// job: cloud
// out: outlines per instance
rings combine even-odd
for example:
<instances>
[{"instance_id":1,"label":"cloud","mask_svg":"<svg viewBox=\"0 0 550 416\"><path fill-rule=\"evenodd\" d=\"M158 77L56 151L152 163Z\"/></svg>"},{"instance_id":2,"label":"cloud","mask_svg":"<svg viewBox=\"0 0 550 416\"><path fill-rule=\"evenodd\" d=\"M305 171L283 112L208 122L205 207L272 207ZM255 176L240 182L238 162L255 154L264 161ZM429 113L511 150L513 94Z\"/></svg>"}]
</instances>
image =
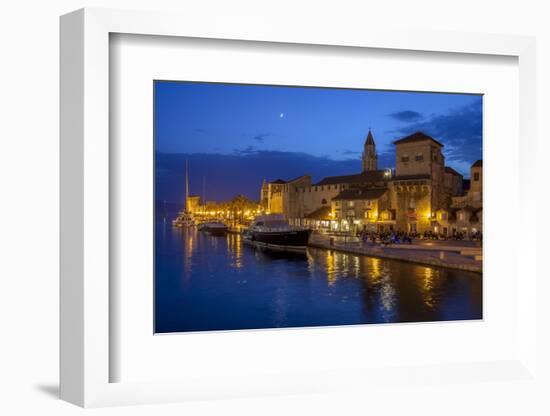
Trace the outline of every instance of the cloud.
<instances>
[{"instance_id":1,"label":"cloud","mask_svg":"<svg viewBox=\"0 0 550 416\"><path fill-rule=\"evenodd\" d=\"M362 153L359 151L355 151L351 150L347 149L349 150L344 150L340 153L347 155L358 155Z\"/></svg>"},{"instance_id":2,"label":"cloud","mask_svg":"<svg viewBox=\"0 0 550 416\"><path fill-rule=\"evenodd\" d=\"M258 150L251 146L236 150L231 154L208 154L204 153L184 154L156 153L156 170L163 175L156 175L155 191L157 200L178 203L182 203L185 183L185 160L189 162L190 194L202 194L202 183L204 177L207 200L226 200L238 194L243 194L250 198L255 200L259 199L261 185L263 180L273 180L278 178L289 179L307 174L311 175L314 182L318 181L327 176L332 176L359 173L361 169L361 163L358 158L342 160L334 160L328 157L321 157L299 152L267 151Z\"/></svg>"},{"instance_id":3,"label":"cloud","mask_svg":"<svg viewBox=\"0 0 550 416\"><path fill-rule=\"evenodd\" d=\"M454 162L458 166L468 166L477 160L482 158L482 103L481 96L469 104L464 106L451 109L446 114L434 115L427 119L416 122L412 122L397 129L394 133L397 139L413 133L417 131L421 131L433 137L444 144L444 153L450 165ZM461 173L469 173L462 169Z\"/></svg>"},{"instance_id":4,"label":"cloud","mask_svg":"<svg viewBox=\"0 0 550 416\"><path fill-rule=\"evenodd\" d=\"M253 153L257 151L255 147L253 146L247 146L246 148L242 149L235 149L233 150L234 154L241 155L248 155Z\"/></svg>"},{"instance_id":5,"label":"cloud","mask_svg":"<svg viewBox=\"0 0 550 416\"><path fill-rule=\"evenodd\" d=\"M415 111L409 110L406 110L402 111L389 114L389 117L391 117L401 122L415 122L420 120L424 117L421 113Z\"/></svg>"},{"instance_id":6,"label":"cloud","mask_svg":"<svg viewBox=\"0 0 550 416\"><path fill-rule=\"evenodd\" d=\"M274 136L274 134L268 133L258 133L260 134L256 134L253 138L253 140L255 140L259 142L263 143L266 138Z\"/></svg>"}]
</instances>

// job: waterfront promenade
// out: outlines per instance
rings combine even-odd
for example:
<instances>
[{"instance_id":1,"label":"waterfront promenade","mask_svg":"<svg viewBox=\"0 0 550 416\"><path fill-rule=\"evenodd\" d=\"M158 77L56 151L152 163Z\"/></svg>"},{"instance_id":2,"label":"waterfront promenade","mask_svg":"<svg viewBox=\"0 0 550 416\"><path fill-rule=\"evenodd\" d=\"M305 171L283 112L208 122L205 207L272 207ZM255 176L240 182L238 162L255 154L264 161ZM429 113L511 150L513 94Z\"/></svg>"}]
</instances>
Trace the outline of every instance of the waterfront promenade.
<instances>
[{"instance_id":1,"label":"waterfront promenade","mask_svg":"<svg viewBox=\"0 0 550 416\"><path fill-rule=\"evenodd\" d=\"M155 333L273 328L307 327L405 322L427 322L478 319L483 317L482 295L483 291L481 273L445 267L438 267L376 256L350 253L353 243L346 247L343 241L337 241L340 251L309 247L307 252L291 253L263 249L244 244L242 235L237 233L218 236L198 231L196 227L173 228L170 223L159 218L155 231ZM312 240L322 244L324 239L314 235Z\"/></svg>"},{"instance_id":2,"label":"waterfront promenade","mask_svg":"<svg viewBox=\"0 0 550 416\"><path fill-rule=\"evenodd\" d=\"M395 244L386 247L380 244L364 243L357 238L334 237L331 245L331 237L324 235L312 235L309 245L313 247L328 249L342 252L416 263L481 273L482 269L482 249L473 242L467 241L442 241L420 240L415 241L411 244Z\"/></svg>"}]
</instances>

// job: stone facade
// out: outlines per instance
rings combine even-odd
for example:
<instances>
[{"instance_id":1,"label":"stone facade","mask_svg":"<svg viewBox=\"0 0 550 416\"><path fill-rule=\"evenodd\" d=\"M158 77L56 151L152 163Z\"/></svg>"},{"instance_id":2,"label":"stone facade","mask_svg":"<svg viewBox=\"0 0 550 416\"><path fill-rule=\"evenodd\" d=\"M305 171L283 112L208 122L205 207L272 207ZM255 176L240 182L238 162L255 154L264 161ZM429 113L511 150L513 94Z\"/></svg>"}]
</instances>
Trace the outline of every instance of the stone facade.
<instances>
[{"instance_id":1,"label":"stone facade","mask_svg":"<svg viewBox=\"0 0 550 416\"><path fill-rule=\"evenodd\" d=\"M281 213L290 218L304 217L307 213L304 206L303 201L299 194L302 189L311 188L311 178L308 174L288 181L280 179L270 182L264 181L261 192L261 201L260 205L264 208L266 212L273 213Z\"/></svg>"},{"instance_id":2,"label":"stone facade","mask_svg":"<svg viewBox=\"0 0 550 416\"><path fill-rule=\"evenodd\" d=\"M470 167L470 180L466 182L464 192L460 195L453 197L451 204L448 210L450 220L448 225L451 235L457 232L464 234L467 236L472 236L482 232L483 192L483 171L482 160L478 160Z\"/></svg>"},{"instance_id":3,"label":"stone facade","mask_svg":"<svg viewBox=\"0 0 550 416\"><path fill-rule=\"evenodd\" d=\"M360 230L373 231L375 232L384 231L384 224L391 225L395 218L395 213L391 208L391 195L390 188L386 186L377 188L366 188L360 187L348 189L342 192L333 199L331 205L334 220L336 224L340 224L340 227L333 227L342 231Z\"/></svg>"},{"instance_id":4,"label":"stone facade","mask_svg":"<svg viewBox=\"0 0 550 416\"><path fill-rule=\"evenodd\" d=\"M191 213L192 213L196 212L201 205L201 200L200 196L196 195L191 195L187 197L186 206L186 210Z\"/></svg>"},{"instance_id":5,"label":"stone facade","mask_svg":"<svg viewBox=\"0 0 550 416\"><path fill-rule=\"evenodd\" d=\"M262 183L261 203L265 211L285 214L291 223L334 231L354 232L361 231L397 231L422 233L428 231L450 235L453 231L467 230L481 230L482 174L481 160L475 163L471 172L471 188L465 193L463 184L467 183L460 174L450 167L446 167L441 143L424 133L418 132L394 142L396 149L395 169L377 169L377 154L373 135L370 130L365 141L362 162L362 172L350 175L327 177L314 184L308 174L289 181L280 180Z\"/></svg>"}]
</instances>

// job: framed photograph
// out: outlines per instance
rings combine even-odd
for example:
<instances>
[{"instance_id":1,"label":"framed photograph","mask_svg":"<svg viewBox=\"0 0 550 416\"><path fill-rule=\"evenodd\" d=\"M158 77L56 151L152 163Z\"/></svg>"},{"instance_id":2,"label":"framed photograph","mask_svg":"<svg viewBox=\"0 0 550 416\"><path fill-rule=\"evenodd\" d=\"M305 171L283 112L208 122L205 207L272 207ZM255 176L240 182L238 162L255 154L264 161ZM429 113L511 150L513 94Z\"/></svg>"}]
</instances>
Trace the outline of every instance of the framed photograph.
<instances>
[{"instance_id":1,"label":"framed photograph","mask_svg":"<svg viewBox=\"0 0 550 416\"><path fill-rule=\"evenodd\" d=\"M536 239L529 215L533 184L528 174L535 150L534 39L476 34L438 34L368 31L331 33L315 27L305 35L299 27L280 28L248 21L237 34L228 21L206 27L186 15L86 9L61 17L61 398L84 407L292 393L315 393L359 388L380 389L380 380L405 386L433 381L502 381L536 383L536 275L534 253L527 243ZM512 240L508 236L511 212L525 231Z\"/></svg>"}]
</instances>

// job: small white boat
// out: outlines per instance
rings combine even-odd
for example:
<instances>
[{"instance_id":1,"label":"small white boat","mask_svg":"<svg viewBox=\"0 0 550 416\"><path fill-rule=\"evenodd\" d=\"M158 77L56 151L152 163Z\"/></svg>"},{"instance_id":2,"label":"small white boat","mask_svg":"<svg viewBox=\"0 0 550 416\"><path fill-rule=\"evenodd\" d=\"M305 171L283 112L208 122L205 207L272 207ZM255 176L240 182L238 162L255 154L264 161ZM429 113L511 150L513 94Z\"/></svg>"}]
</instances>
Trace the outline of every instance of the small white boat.
<instances>
[{"instance_id":1,"label":"small white boat","mask_svg":"<svg viewBox=\"0 0 550 416\"><path fill-rule=\"evenodd\" d=\"M178 215L172 222L172 225L179 228L184 228L193 227L195 226L195 222L191 213L186 212L188 211L182 210Z\"/></svg>"}]
</instances>

